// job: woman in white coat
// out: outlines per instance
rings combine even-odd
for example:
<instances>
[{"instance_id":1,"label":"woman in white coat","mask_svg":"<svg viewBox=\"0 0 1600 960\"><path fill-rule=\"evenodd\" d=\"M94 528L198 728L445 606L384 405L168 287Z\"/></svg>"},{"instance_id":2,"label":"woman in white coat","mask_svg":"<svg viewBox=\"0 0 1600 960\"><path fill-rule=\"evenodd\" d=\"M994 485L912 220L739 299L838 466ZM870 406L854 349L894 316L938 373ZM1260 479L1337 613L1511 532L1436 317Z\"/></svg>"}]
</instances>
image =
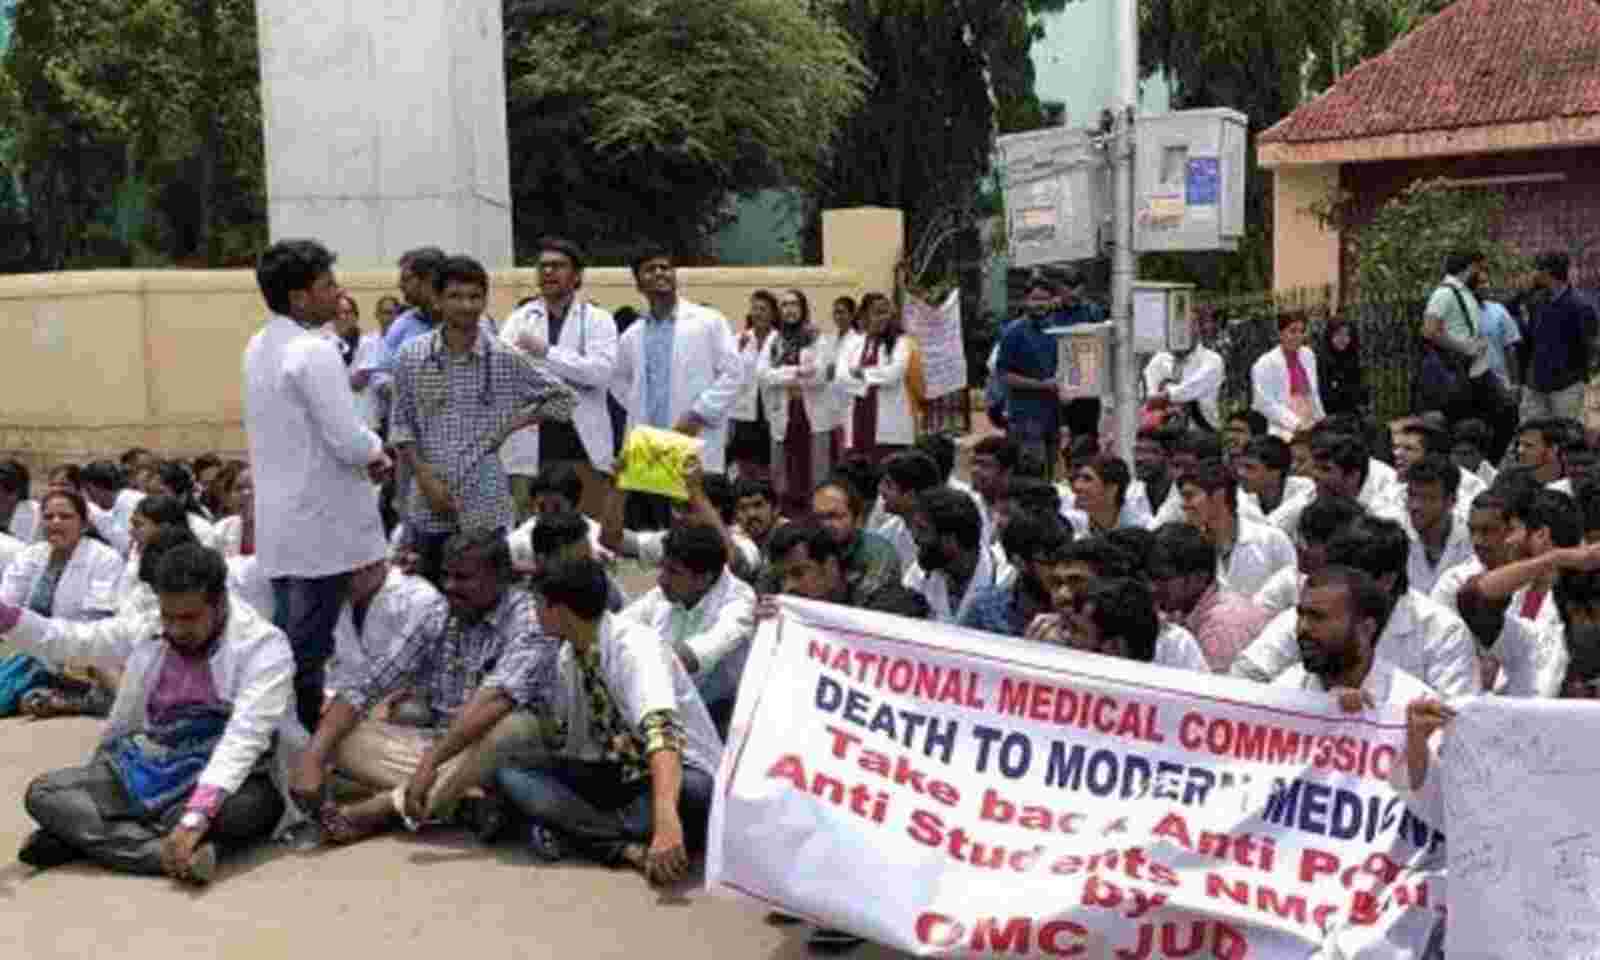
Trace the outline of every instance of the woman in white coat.
<instances>
[{"instance_id":1,"label":"woman in white coat","mask_svg":"<svg viewBox=\"0 0 1600 960\"><path fill-rule=\"evenodd\" d=\"M912 339L903 332L892 302L882 293L869 293L862 300L862 311L867 323L866 336L848 353L840 352L835 377L853 397L851 412L851 450L865 455L877 461L912 444L915 438L915 420L906 379L912 355Z\"/></svg>"},{"instance_id":2,"label":"woman in white coat","mask_svg":"<svg viewBox=\"0 0 1600 960\"><path fill-rule=\"evenodd\" d=\"M859 351L859 346L865 339L860 330L857 304L851 297L841 295L832 305L836 339L835 358L853 354ZM837 376L837 361L829 372L833 399L839 424L835 431L835 461L851 446L852 412L854 397Z\"/></svg>"},{"instance_id":3,"label":"woman in white coat","mask_svg":"<svg viewBox=\"0 0 1600 960\"><path fill-rule=\"evenodd\" d=\"M771 427L772 441L773 485L782 506L791 517L809 513L811 492L822 484L832 469L832 431L835 425L835 406L826 370L834 362L833 339L820 336L810 322L808 301L799 290L787 290L780 299L780 326L761 354L757 375Z\"/></svg>"},{"instance_id":4,"label":"woman in white coat","mask_svg":"<svg viewBox=\"0 0 1600 960\"><path fill-rule=\"evenodd\" d=\"M1321 398L1314 351L1304 346L1307 334L1307 323L1302 312L1282 313L1278 319L1280 346L1265 353L1254 364L1251 371L1253 399L1252 407L1267 419L1272 434L1288 442L1298 433L1312 427L1326 417Z\"/></svg>"},{"instance_id":5,"label":"woman in white coat","mask_svg":"<svg viewBox=\"0 0 1600 960\"><path fill-rule=\"evenodd\" d=\"M731 425L728 454L739 479L766 479L769 475L772 453L771 427L758 376L761 358L769 347L779 316L779 304L776 296L764 289L751 294L747 329L739 336L738 347L745 372L741 390L730 415Z\"/></svg>"},{"instance_id":6,"label":"woman in white coat","mask_svg":"<svg viewBox=\"0 0 1600 960\"><path fill-rule=\"evenodd\" d=\"M27 547L0 578L0 601L30 609L42 616L68 620L92 620L111 616L117 609L124 562L120 555L91 534L87 505L80 494L58 491L47 494L41 503L45 539Z\"/></svg>"}]
</instances>

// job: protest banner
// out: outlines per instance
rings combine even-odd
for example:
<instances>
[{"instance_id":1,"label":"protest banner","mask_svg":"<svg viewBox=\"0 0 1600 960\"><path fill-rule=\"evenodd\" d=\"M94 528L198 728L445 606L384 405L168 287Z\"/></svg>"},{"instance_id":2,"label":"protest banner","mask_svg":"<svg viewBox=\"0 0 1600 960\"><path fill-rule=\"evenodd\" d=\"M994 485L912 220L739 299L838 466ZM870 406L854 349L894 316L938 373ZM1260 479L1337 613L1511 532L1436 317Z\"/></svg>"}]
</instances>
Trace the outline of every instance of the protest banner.
<instances>
[{"instance_id":1,"label":"protest banner","mask_svg":"<svg viewBox=\"0 0 1600 960\"><path fill-rule=\"evenodd\" d=\"M1451 960L1517 957L1553 960L1600 956L1600 828L1596 827L1593 802L1600 789L1600 762L1593 745L1600 740L1600 713L1591 702L1482 696L1463 703L1445 731L1439 765L1446 822L1453 839L1449 847L1450 919L1445 946Z\"/></svg>"},{"instance_id":2,"label":"protest banner","mask_svg":"<svg viewBox=\"0 0 1600 960\"><path fill-rule=\"evenodd\" d=\"M905 330L916 338L921 348L926 399L934 399L965 388L969 384L960 307L959 290L952 290L941 305L937 307L917 299L908 300L903 312Z\"/></svg>"},{"instance_id":3,"label":"protest banner","mask_svg":"<svg viewBox=\"0 0 1600 960\"><path fill-rule=\"evenodd\" d=\"M718 779L707 868L711 887L921 956L1306 958L1310 956L1419 957L1442 918L1442 835L1408 811L1387 780L1403 749L1403 713L1396 707L1342 715L1329 696L1118 660L920 621L784 597L777 617L758 631Z\"/></svg>"}]
</instances>

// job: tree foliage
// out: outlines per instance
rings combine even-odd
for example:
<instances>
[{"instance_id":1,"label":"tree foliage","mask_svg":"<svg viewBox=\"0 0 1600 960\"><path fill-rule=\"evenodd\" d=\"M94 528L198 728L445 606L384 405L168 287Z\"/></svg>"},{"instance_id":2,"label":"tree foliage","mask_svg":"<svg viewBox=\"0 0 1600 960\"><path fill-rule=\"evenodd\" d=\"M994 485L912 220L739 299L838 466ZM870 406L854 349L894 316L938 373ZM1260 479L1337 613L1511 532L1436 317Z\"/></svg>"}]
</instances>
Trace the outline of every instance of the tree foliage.
<instances>
[{"instance_id":1,"label":"tree foliage","mask_svg":"<svg viewBox=\"0 0 1600 960\"><path fill-rule=\"evenodd\" d=\"M0 124L12 137L9 165L22 184L26 200L20 248L11 250L11 266L41 269L186 258L214 264L255 248L266 232L254 4L243 0L30 0L17 6L12 44L0 69Z\"/></svg>"},{"instance_id":2,"label":"tree foliage","mask_svg":"<svg viewBox=\"0 0 1600 960\"><path fill-rule=\"evenodd\" d=\"M700 252L725 213L727 196L780 185L813 188L840 124L860 105L868 77L848 36L826 10L790 0L602 0L556 4L535 1L507 5L508 105L518 248L524 251L542 233L559 232L581 240L602 256L618 252L644 234L688 252Z\"/></svg>"},{"instance_id":3,"label":"tree foliage","mask_svg":"<svg viewBox=\"0 0 1600 960\"><path fill-rule=\"evenodd\" d=\"M1445 258L1452 252L1470 249L1481 250L1488 259L1490 276L1504 282L1526 270L1527 264L1508 244L1491 239L1504 208L1504 196L1492 190L1459 188L1438 179L1416 182L1379 208L1368 222L1354 229L1357 297L1386 299L1421 296L1438 283Z\"/></svg>"}]
</instances>

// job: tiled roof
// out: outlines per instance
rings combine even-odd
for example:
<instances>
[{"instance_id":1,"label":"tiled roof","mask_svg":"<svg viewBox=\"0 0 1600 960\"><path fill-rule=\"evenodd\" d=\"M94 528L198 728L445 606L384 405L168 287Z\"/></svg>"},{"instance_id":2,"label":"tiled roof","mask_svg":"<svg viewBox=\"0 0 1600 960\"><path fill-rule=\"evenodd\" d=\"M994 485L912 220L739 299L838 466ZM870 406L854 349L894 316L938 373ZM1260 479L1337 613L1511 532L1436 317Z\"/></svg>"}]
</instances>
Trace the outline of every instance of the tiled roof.
<instances>
[{"instance_id":1,"label":"tiled roof","mask_svg":"<svg viewBox=\"0 0 1600 960\"><path fill-rule=\"evenodd\" d=\"M1600 0L1458 0L1380 54L1356 67L1330 88L1263 133L1259 142L1306 143L1530 122L1600 114Z\"/></svg>"}]
</instances>

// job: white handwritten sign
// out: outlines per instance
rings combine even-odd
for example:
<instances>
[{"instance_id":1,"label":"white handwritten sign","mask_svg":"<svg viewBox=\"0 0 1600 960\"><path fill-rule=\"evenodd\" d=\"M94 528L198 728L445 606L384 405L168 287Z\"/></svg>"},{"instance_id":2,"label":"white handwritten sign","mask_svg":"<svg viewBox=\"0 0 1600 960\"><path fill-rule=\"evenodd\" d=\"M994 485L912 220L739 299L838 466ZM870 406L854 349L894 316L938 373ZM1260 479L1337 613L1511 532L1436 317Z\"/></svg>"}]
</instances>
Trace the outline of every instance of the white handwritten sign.
<instances>
[{"instance_id":1,"label":"white handwritten sign","mask_svg":"<svg viewBox=\"0 0 1600 960\"><path fill-rule=\"evenodd\" d=\"M929 400L966 388L968 379L959 296L959 290L953 290L938 308L917 299L907 303L904 313L905 329L916 338L921 348L924 379Z\"/></svg>"},{"instance_id":2,"label":"white handwritten sign","mask_svg":"<svg viewBox=\"0 0 1600 960\"><path fill-rule=\"evenodd\" d=\"M1600 821L1594 816L1594 798L1600 794L1600 756L1593 747L1600 738L1600 712L1592 704L1553 700L1489 697L1468 701L1447 730L1440 760L1449 864L1446 954L1453 960L1488 960L1492 958L1547 958L1553 960L1600 958Z\"/></svg>"}]
</instances>

